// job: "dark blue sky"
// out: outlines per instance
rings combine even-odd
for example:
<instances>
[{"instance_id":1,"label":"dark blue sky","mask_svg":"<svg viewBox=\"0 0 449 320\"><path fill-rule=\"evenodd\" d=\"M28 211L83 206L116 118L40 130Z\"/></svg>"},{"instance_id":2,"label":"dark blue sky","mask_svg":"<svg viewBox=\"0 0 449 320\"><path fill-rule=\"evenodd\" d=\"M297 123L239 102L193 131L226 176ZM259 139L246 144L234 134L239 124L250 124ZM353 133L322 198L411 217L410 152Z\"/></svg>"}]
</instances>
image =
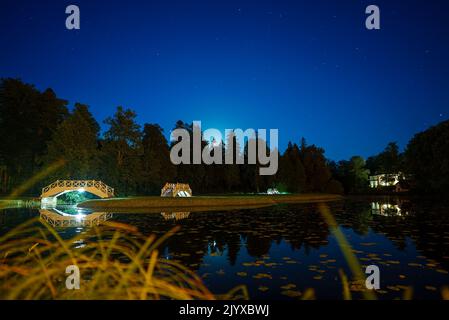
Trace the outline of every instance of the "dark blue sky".
<instances>
[{"instance_id":1,"label":"dark blue sky","mask_svg":"<svg viewBox=\"0 0 449 320\"><path fill-rule=\"evenodd\" d=\"M204 128L279 128L281 150L291 140L297 142L304 135L309 142L324 147L329 158L337 160L355 155L369 156L382 150L388 141L398 141L403 148L413 134L449 117L449 1L440 0L420 1L386 0L242 1L223 0L193 1L98 1L48 1L0 0L0 77L18 77L43 89L49 87L72 104L77 101L88 104L99 122L113 113L117 105L135 109L139 122L159 123L168 133L178 119L188 122L201 119ZM381 31L368 31L365 27L365 7L376 3L381 9ZM76 3L81 9L81 31L65 29L65 6Z\"/></svg>"}]
</instances>

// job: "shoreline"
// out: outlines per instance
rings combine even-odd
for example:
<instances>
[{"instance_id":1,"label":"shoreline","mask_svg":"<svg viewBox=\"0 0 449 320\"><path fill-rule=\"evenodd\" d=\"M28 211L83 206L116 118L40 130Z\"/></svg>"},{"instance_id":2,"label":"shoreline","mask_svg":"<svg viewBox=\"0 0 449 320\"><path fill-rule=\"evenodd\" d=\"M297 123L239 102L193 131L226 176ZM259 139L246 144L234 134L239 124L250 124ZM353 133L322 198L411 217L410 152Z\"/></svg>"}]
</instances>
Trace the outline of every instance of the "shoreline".
<instances>
[{"instance_id":1,"label":"shoreline","mask_svg":"<svg viewBox=\"0 0 449 320\"><path fill-rule=\"evenodd\" d=\"M266 195L244 196L201 196L184 198L180 197L173 198L169 197L152 196L146 197L114 198L109 199L89 200L76 205L81 208L117 211L117 210L138 209L142 210L149 209L175 209L177 210L188 209L221 210L236 208L250 208L271 206L279 204L298 203L318 203L325 202L340 201L344 199L342 195L322 194L299 194L295 195Z\"/></svg>"}]
</instances>

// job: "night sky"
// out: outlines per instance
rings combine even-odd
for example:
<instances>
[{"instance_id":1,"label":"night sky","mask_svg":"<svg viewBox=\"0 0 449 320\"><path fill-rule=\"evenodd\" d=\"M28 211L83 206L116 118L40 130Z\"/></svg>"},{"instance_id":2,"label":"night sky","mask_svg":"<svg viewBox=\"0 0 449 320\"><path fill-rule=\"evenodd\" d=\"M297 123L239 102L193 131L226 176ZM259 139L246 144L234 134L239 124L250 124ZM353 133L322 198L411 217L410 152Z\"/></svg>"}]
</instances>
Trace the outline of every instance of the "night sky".
<instances>
[{"instance_id":1,"label":"night sky","mask_svg":"<svg viewBox=\"0 0 449 320\"><path fill-rule=\"evenodd\" d=\"M40 90L51 87L59 97L69 100L71 106L76 102L87 103L99 122L112 114L118 104L137 111L139 123L159 123L168 134L178 119L185 121L201 120L204 128L279 128L281 150L285 148L289 140L298 142L303 135L310 142L325 148L327 157L337 160L356 155L368 156L380 152L389 141L397 141L402 149L414 133L449 118L449 1L407 1L401 0L335 1L235 1L229 0L181 1L46 1L0 0L0 77L15 77L36 85ZM365 28L365 7L370 4L379 5L381 12L381 31L370 31ZM65 7L71 4L79 5L81 13L81 30L66 30L65 25Z\"/></svg>"}]
</instances>

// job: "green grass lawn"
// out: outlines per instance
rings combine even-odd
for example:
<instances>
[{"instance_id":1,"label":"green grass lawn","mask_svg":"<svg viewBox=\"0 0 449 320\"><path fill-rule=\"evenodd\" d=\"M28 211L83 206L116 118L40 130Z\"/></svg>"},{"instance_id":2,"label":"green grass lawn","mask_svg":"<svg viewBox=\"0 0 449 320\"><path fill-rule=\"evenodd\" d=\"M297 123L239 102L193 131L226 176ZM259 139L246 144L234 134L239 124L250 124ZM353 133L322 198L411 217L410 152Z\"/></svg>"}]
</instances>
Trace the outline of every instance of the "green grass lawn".
<instances>
[{"instance_id":1,"label":"green grass lawn","mask_svg":"<svg viewBox=\"0 0 449 320\"><path fill-rule=\"evenodd\" d=\"M138 197L115 198L109 199L92 200L77 204L80 207L103 210L126 209L183 209L189 209L196 208L205 209L257 207L267 206L285 203L315 203L341 200L342 196L327 194L290 194L288 195L237 195L205 196L198 196L185 198L181 197L162 197L158 196Z\"/></svg>"}]
</instances>

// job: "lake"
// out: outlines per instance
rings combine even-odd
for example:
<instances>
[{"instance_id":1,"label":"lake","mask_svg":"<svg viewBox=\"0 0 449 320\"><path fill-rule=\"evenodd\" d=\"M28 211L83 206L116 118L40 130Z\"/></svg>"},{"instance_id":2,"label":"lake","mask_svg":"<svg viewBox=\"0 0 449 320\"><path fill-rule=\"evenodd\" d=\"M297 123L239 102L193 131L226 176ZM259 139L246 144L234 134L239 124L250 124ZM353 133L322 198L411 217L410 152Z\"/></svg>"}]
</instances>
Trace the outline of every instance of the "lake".
<instances>
[{"instance_id":1,"label":"lake","mask_svg":"<svg viewBox=\"0 0 449 320\"><path fill-rule=\"evenodd\" d=\"M101 219L130 224L139 228L142 233L162 235L175 226L180 224L181 230L166 241L161 249L161 257L178 261L196 272L212 292L217 294L224 293L241 284L247 285L251 299L298 299L307 288L313 288L317 299L342 299L342 286L339 270L350 276L350 271L338 243L314 204L280 205L265 208L216 212L173 212L144 214L140 213L114 213L106 215L98 214L90 220ZM435 203L431 200L419 200L387 198L359 199L355 198L329 204L332 213L362 266L377 265L380 269L380 290L376 291L379 299L403 298L405 287L413 287L413 299L441 299L441 287L449 285L449 204ZM40 214L38 209L5 209L0 212L0 234L4 234L13 227ZM64 239L86 231L89 226L75 223L62 228L55 222L55 228ZM361 298L357 284L351 284L353 298ZM74 213L66 208L60 208L61 212ZM44 217L51 222L53 212Z\"/></svg>"}]
</instances>

